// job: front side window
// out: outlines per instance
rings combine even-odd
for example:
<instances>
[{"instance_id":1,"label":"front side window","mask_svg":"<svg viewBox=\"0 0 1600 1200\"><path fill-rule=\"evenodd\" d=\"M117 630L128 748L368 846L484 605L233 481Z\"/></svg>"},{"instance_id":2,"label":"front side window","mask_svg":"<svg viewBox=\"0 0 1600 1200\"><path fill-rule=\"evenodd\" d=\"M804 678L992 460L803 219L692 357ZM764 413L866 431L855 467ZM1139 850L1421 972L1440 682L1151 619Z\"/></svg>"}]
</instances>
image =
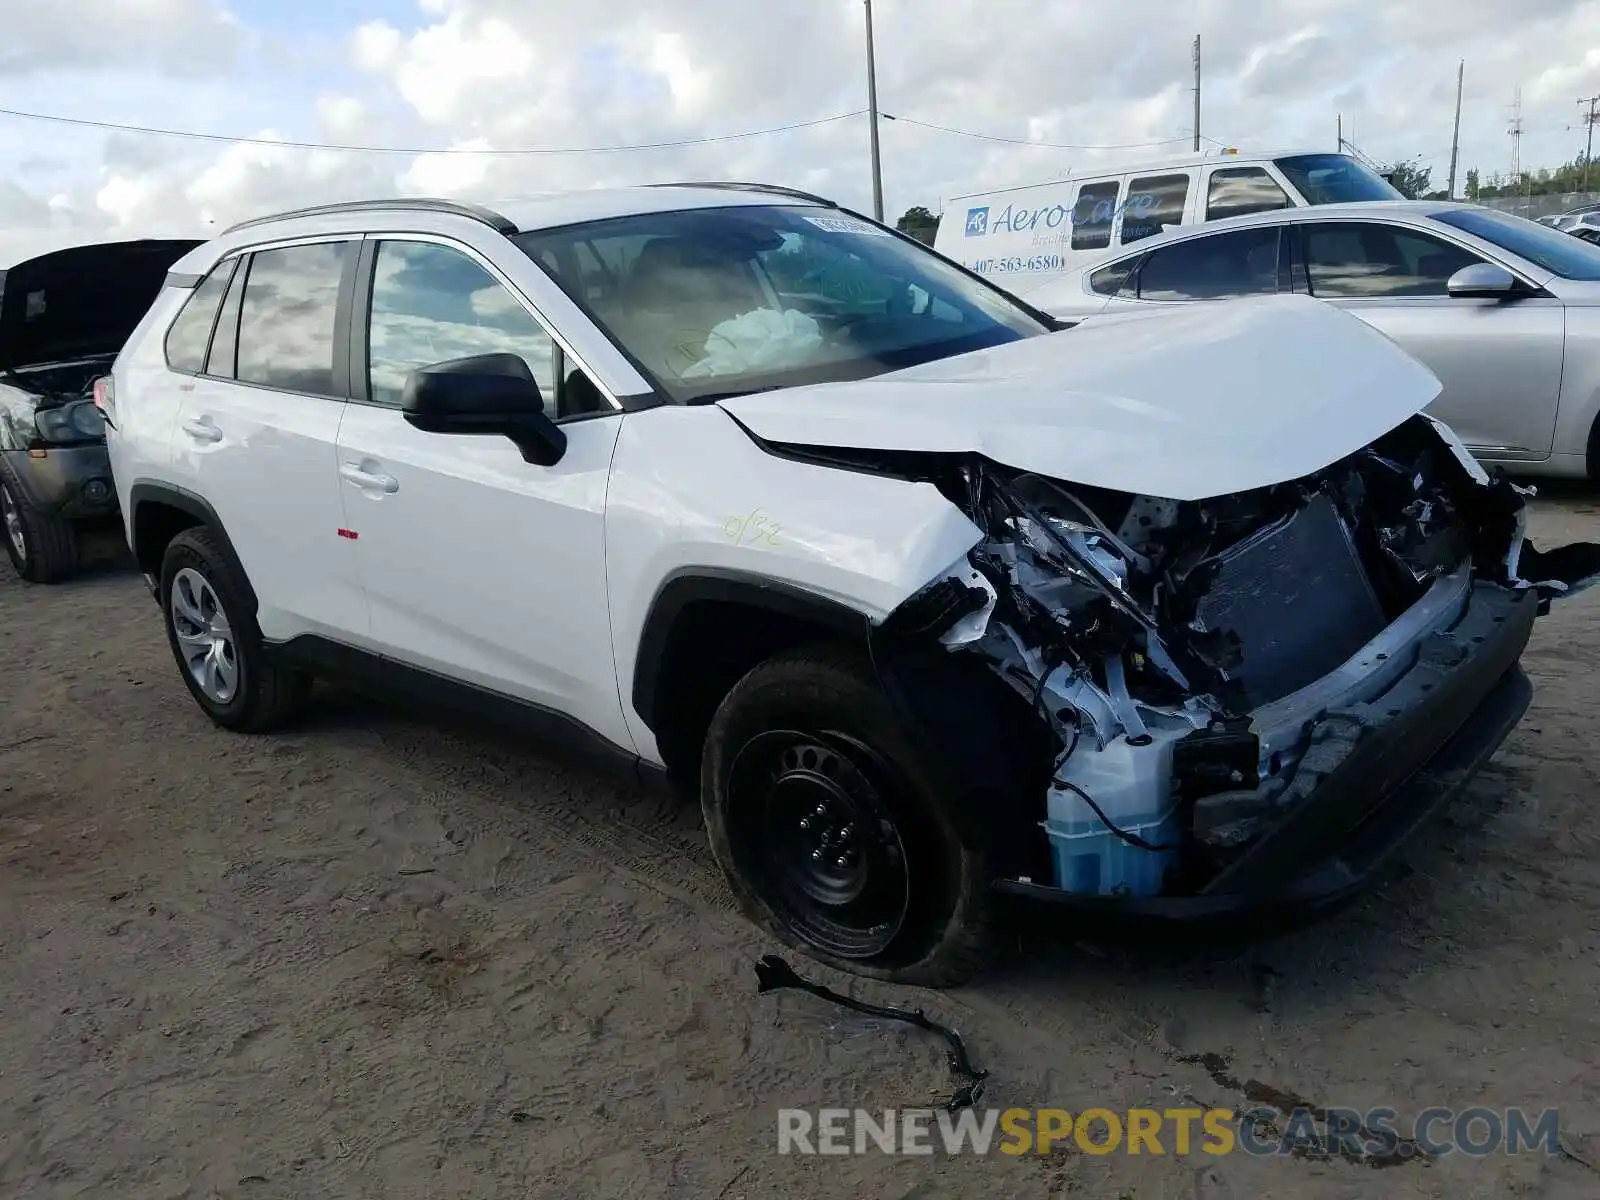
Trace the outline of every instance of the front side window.
<instances>
[{"instance_id":1,"label":"front side window","mask_svg":"<svg viewBox=\"0 0 1600 1200\"><path fill-rule=\"evenodd\" d=\"M1166 226L1181 225L1190 185L1190 176L1185 173L1161 176L1136 178L1131 180L1125 205L1120 241L1125 245L1161 233Z\"/></svg>"},{"instance_id":2,"label":"front side window","mask_svg":"<svg viewBox=\"0 0 1600 1200\"><path fill-rule=\"evenodd\" d=\"M824 208L751 205L634 215L516 236L515 240L645 373L659 390L678 402L826 381L864 378L1048 331L1028 309L912 242L862 220Z\"/></svg>"},{"instance_id":3,"label":"front side window","mask_svg":"<svg viewBox=\"0 0 1600 1200\"><path fill-rule=\"evenodd\" d=\"M1210 177L1207 196L1207 220L1214 220L1291 207L1289 197L1267 171L1259 167L1214 169Z\"/></svg>"},{"instance_id":4,"label":"front side window","mask_svg":"<svg viewBox=\"0 0 1600 1200\"><path fill-rule=\"evenodd\" d=\"M1279 230L1276 225L1193 238L1152 251L1138 274L1140 299L1162 301L1211 300L1277 292Z\"/></svg>"},{"instance_id":5,"label":"front side window","mask_svg":"<svg viewBox=\"0 0 1600 1200\"><path fill-rule=\"evenodd\" d=\"M1431 219L1481 238L1563 278L1582 281L1600 281L1600 251L1592 243L1568 233L1552 230L1520 217L1485 208L1461 208L1436 213ZM1572 222L1580 227L1588 227L1591 223L1587 215L1578 215Z\"/></svg>"},{"instance_id":6,"label":"front side window","mask_svg":"<svg viewBox=\"0 0 1600 1200\"><path fill-rule=\"evenodd\" d=\"M1120 183L1112 182L1085 184L1080 190L1072 212L1071 248L1075 250L1101 249L1109 246Z\"/></svg>"},{"instance_id":7,"label":"front side window","mask_svg":"<svg viewBox=\"0 0 1600 1200\"><path fill-rule=\"evenodd\" d=\"M241 304L236 376L239 382L334 398L335 320L340 283L350 245L344 242L327 242L256 251L250 258Z\"/></svg>"},{"instance_id":8,"label":"front side window","mask_svg":"<svg viewBox=\"0 0 1600 1200\"><path fill-rule=\"evenodd\" d=\"M1404 196L1385 179L1353 157L1341 154L1311 154L1286 157L1274 160L1275 164L1308 204L1317 205L1359 202L1404 200Z\"/></svg>"},{"instance_id":9,"label":"front side window","mask_svg":"<svg viewBox=\"0 0 1600 1200\"><path fill-rule=\"evenodd\" d=\"M171 369L188 374L200 374L204 368L218 310L234 270L236 260L228 259L217 265L193 290L169 328L165 341L166 362Z\"/></svg>"},{"instance_id":10,"label":"front side window","mask_svg":"<svg viewBox=\"0 0 1600 1200\"><path fill-rule=\"evenodd\" d=\"M1310 293L1323 298L1412 298L1448 296L1447 281L1459 269L1482 261L1478 256L1447 242L1400 227L1373 222L1309 222L1304 227L1305 264Z\"/></svg>"},{"instance_id":11,"label":"front side window","mask_svg":"<svg viewBox=\"0 0 1600 1200\"><path fill-rule=\"evenodd\" d=\"M370 395L375 403L398 406L407 374L417 368L462 358L506 352L520 356L531 372L552 417L556 415L556 344L518 298L484 267L464 252L434 243L383 241L377 251L370 310L368 362Z\"/></svg>"}]
</instances>

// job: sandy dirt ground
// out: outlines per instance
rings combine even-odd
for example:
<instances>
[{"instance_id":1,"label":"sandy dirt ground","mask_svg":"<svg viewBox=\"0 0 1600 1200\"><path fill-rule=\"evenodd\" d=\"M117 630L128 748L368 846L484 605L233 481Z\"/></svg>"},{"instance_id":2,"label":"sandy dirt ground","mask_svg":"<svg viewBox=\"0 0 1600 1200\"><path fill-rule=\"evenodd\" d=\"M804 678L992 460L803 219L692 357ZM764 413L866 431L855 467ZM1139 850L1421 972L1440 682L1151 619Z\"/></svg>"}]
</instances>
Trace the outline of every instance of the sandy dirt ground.
<instances>
[{"instance_id":1,"label":"sandy dirt ground","mask_svg":"<svg viewBox=\"0 0 1600 1200\"><path fill-rule=\"evenodd\" d=\"M152 602L111 545L84 578L51 590L0 580L0 1189L4 1197L850 1197L1593 1197L1600 1194L1600 754L1600 592L1577 598L1542 622L1525 661L1539 690L1534 708L1478 782L1411 852L1395 881L1315 929L1247 946L1128 951L1082 944L1094 929L1026 933L978 983L946 994L850 984L795 958L803 971L881 1002L918 1004L960 1028L991 1077L989 1104L1068 1107L1245 1107L1266 1088L1331 1107L1560 1106L1562 1154L1414 1159L1383 1169L1337 1159L1092 1155L1066 1145L1047 1157L779 1157L777 1108L926 1106L950 1091L939 1044L902 1026L880 1029L802 994L756 995L753 960L774 947L733 912L692 810L569 768L500 737L403 714L328 688L303 726L268 738L235 737L211 727L181 688ZM1560 489L1538 504L1536 537L1600 538L1600 506L1590 489Z\"/></svg>"}]
</instances>

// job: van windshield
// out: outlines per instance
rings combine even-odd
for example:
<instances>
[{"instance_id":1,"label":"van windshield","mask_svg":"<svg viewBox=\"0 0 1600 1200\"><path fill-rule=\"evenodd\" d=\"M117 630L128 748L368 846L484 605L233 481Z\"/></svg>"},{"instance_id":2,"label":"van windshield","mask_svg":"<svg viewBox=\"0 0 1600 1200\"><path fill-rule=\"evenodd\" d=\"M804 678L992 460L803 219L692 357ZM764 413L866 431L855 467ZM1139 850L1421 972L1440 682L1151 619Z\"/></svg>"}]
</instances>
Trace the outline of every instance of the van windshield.
<instances>
[{"instance_id":1,"label":"van windshield","mask_svg":"<svg viewBox=\"0 0 1600 1200\"><path fill-rule=\"evenodd\" d=\"M1048 332L1036 314L1004 293L965 274L926 249L867 221L824 208L754 205L649 213L518 235L514 239L671 399L689 403L760 390L863 378Z\"/></svg>"},{"instance_id":2,"label":"van windshield","mask_svg":"<svg viewBox=\"0 0 1600 1200\"><path fill-rule=\"evenodd\" d=\"M1404 196L1386 180L1355 158L1340 154L1307 154L1276 159L1275 163L1285 176L1310 205L1336 204L1354 202L1404 200Z\"/></svg>"}]
</instances>

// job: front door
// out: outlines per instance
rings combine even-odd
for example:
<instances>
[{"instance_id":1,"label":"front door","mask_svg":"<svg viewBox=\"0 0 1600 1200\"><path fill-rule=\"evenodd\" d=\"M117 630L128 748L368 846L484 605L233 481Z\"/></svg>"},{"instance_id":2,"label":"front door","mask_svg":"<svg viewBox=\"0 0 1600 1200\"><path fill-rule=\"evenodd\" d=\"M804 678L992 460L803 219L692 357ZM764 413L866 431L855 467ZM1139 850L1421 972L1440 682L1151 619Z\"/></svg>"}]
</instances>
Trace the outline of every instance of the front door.
<instances>
[{"instance_id":1,"label":"front door","mask_svg":"<svg viewBox=\"0 0 1600 1200\"><path fill-rule=\"evenodd\" d=\"M373 647L399 661L569 716L631 751L618 694L611 645L605 570L604 513L610 462L623 419L585 385L549 334L506 281L463 246L398 238L375 243L367 347L365 402L351 402L338 439L338 470L371 619ZM541 389L547 412L561 423L568 442L565 455L555 466L534 466L504 437L429 434L408 425L398 407L406 372L419 366L491 352L514 352L526 361Z\"/></svg>"},{"instance_id":2,"label":"front door","mask_svg":"<svg viewBox=\"0 0 1600 1200\"><path fill-rule=\"evenodd\" d=\"M1296 271L1301 288L1352 313L1382 332L1432 370L1444 387L1428 412L1450 425L1475 454L1487 459L1534 460L1548 457L1552 448L1563 370L1564 310L1558 298L1534 297L1511 300L1451 298L1445 284L1458 269L1485 260L1464 247L1410 228L1375 221L1307 222L1300 224L1303 271Z\"/></svg>"}]
</instances>

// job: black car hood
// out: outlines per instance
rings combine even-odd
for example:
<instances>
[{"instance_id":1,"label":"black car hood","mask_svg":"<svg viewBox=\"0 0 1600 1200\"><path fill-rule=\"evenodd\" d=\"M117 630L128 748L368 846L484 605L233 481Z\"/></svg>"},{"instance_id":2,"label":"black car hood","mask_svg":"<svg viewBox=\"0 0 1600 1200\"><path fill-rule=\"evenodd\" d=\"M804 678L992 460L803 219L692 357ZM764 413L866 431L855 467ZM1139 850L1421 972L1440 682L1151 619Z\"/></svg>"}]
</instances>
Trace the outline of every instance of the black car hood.
<instances>
[{"instance_id":1,"label":"black car hood","mask_svg":"<svg viewBox=\"0 0 1600 1200\"><path fill-rule=\"evenodd\" d=\"M0 370L118 353L160 291L168 268L201 241L188 239L150 239L85 245L59 250L30 259L0 273Z\"/></svg>"}]
</instances>

